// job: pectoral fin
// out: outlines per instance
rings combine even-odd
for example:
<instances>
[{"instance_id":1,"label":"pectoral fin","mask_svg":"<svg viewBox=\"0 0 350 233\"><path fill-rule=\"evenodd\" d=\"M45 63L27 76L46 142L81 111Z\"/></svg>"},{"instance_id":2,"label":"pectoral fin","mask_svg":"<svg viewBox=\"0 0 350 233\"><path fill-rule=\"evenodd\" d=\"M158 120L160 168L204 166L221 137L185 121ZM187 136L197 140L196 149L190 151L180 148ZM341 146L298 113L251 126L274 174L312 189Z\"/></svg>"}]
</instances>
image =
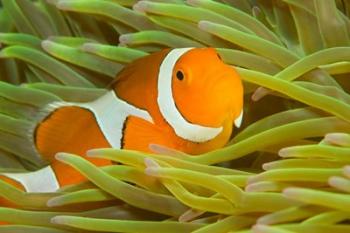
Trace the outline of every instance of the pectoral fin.
<instances>
[{"instance_id":1,"label":"pectoral fin","mask_svg":"<svg viewBox=\"0 0 350 233\"><path fill-rule=\"evenodd\" d=\"M167 139L166 132L160 131L162 129L153 124L140 118L129 116L125 122L124 133L122 140L124 150L125 149L129 149L142 151L150 153L155 153L150 150L150 145L155 144L162 145L170 148L174 148L174 144L170 134L169 134Z\"/></svg>"}]
</instances>

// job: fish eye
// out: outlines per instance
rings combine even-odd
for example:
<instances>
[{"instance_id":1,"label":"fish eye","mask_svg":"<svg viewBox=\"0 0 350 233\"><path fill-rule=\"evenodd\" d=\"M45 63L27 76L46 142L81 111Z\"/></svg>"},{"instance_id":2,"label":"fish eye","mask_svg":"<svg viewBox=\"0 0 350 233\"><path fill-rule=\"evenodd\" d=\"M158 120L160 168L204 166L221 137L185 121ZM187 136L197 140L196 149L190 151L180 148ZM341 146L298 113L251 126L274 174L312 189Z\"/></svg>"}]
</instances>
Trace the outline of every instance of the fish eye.
<instances>
[{"instance_id":1,"label":"fish eye","mask_svg":"<svg viewBox=\"0 0 350 233\"><path fill-rule=\"evenodd\" d=\"M178 80L182 81L184 79L184 75L183 72L179 71L177 71L176 76Z\"/></svg>"}]
</instances>

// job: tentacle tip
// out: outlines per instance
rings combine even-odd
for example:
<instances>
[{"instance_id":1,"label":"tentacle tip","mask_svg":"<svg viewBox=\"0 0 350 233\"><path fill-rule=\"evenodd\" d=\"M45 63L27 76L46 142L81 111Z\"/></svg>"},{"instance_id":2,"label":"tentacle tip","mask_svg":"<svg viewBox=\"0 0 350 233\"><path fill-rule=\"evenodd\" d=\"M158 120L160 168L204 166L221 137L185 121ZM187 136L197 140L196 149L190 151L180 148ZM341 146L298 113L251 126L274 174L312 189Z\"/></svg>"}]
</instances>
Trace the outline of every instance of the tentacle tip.
<instances>
[{"instance_id":1,"label":"tentacle tip","mask_svg":"<svg viewBox=\"0 0 350 233\"><path fill-rule=\"evenodd\" d=\"M256 16L260 14L261 14L261 9L257 6L253 6L252 8L252 12L254 16Z\"/></svg>"},{"instance_id":2,"label":"tentacle tip","mask_svg":"<svg viewBox=\"0 0 350 233\"><path fill-rule=\"evenodd\" d=\"M256 175L254 175L250 177L247 179L247 185L250 185L256 182L257 180L258 182L258 179Z\"/></svg>"},{"instance_id":3,"label":"tentacle tip","mask_svg":"<svg viewBox=\"0 0 350 233\"><path fill-rule=\"evenodd\" d=\"M346 165L343 169L343 171L344 175L348 177L349 179L350 177L350 165Z\"/></svg>"},{"instance_id":4,"label":"tentacle tip","mask_svg":"<svg viewBox=\"0 0 350 233\"><path fill-rule=\"evenodd\" d=\"M251 97L252 101L256 102L258 101L268 94L269 92L266 88L262 87L258 87L260 88L257 88L255 92L253 93Z\"/></svg>"},{"instance_id":5,"label":"tentacle tip","mask_svg":"<svg viewBox=\"0 0 350 233\"><path fill-rule=\"evenodd\" d=\"M64 224L65 222L63 217L61 216L56 216L52 218L51 218L50 222L53 224Z\"/></svg>"},{"instance_id":6,"label":"tentacle tip","mask_svg":"<svg viewBox=\"0 0 350 233\"><path fill-rule=\"evenodd\" d=\"M86 152L86 156L89 157L98 157L101 153L101 149L91 149L87 151Z\"/></svg>"},{"instance_id":7,"label":"tentacle tip","mask_svg":"<svg viewBox=\"0 0 350 233\"><path fill-rule=\"evenodd\" d=\"M119 40L120 43L126 45L130 43L132 38L132 35L130 34L122 34L124 35L120 35Z\"/></svg>"},{"instance_id":8,"label":"tentacle tip","mask_svg":"<svg viewBox=\"0 0 350 233\"><path fill-rule=\"evenodd\" d=\"M147 168L158 168L160 167L158 163L153 159L149 158L145 158L144 160L144 164L145 164Z\"/></svg>"},{"instance_id":9,"label":"tentacle tip","mask_svg":"<svg viewBox=\"0 0 350 233\"><path fill-rule=\"evenodd\" d=\"M289 187L287 188L286 188L282 191L283 195L285 195L287 197L292 197L299 196L299 190L298 192L297 188Z\"/></svg>"},{"instance_id":10,"label":"tentacle tip","mask_svg":"<svg viewBox=\"0 0 350 233\"><path fill-rule=\"evenodd\" d=\"M55 154L55 159L59 161L64 161L64 160L67 156L68 155L70 154L64 152L60 152Z\"/></svg>"},{"instance_id":11,"label":"tentacle tip","mask_svg":"<svg viewBox=\"0 0 350 233\"><path fill-rule=\"evenodd\" d=\"M149 148L153 153L158 154L173 156L179 156L183 155L183 152L178 151L174 149L170 148L167 147L162 145L151 143L149 144Z\"/></svg>"},{"instance_id":12,"label":"tentacle tip","mask_svg":"<svg viewBox=\"0 0 350 233\"><path fill-rule=\"evenodd\" d=\"M271 162L266 163L262 164L262 166L263 170L268 171L266 170L271 170L273 167L273 163Z\"/></svg>"},{"instance_id":13,"label":"tentacle tip","mask_svg":"<svg viewBox=\"0 0 350 233\"><path fill-rule=\"evenodd\" d=\"M342 144L340 143L344 140L344 136L345 134L343 133L329 133L325 135L324 140L325 142L333 144Z\"/></svg>"},{"instance_id":14,"label":"tentacle tip","mask_svg":"<svg viewBox=\"0 0 350 233\"><path fill-rule=\"evenodd\" d=\"M247 185L244 189L245 192L254 192L253 188L252 190L252 185Z\"/></svg>"},{"instance_id":15,"label":"tentacle tip","mask_svg":"<svg viewBox=\"0 0 350 233\"><path fill-rule=\"evenodd\" d=\"M278 155L281 157L288 157L290 155L289 150L288 148L281 148L283 149L279 150Z\"/></svg>"},{"instance_id":16,"label":"tentacle tip","mask_svg":"<svg viewBox=\"0 0 350 233\"><path fill-rule=\"evenodd\" d=\"M211 23L210 21L202 20L198 22L198 28L204 31L207 31L209 28L211 24Z\"/></svg>"},{"instance_id":17,"label":"tentacle tip","mask_svg":"<svg viewBox=\"0 0 350 233\"><path fill-rule=\"evenodd\" d=\"M80 50L86 52L92 52L96 51L96 49L93 43L84 43L84 44L80 46Z\"/></svg>"},{"instance_id":18,"label":"tentacle tip","mask_svg":"<svg viewBox=\"0 0 350 233\"><path fill-rule=\"evenodd\" d=\"M198 213L198 211L193 209L189 209L189 210L183 213L178 219L179 222L189 222L193 220L197 217L206 212L202 211L199 211Z\"/></svg>"},{"instance_id":19,"label":"tentacle tip","mask_svg":"<svg viewBox=\"0 0 350 233\"><path fill-rule=\"evenodd\" d=\"M189 5L193 6L197 6L201 3L200 2L199 0L186 0L186 3Z\"/></svg>"},{"instance_id":20,"label":"tentacle tip","mask_svg":"<svg viewBox=\"0 0 350 233\"><path fill-rule=\"evenodd\" d=\"M70 8L70 6L69 1L56 1L56 7L61 10L69 10Z\"/></svg>"},{"instance_id":21,"label":"tentacle tip","mask_svg":"<svg viewBox=\"0 0 350 233\"><path fill-rule=\"evenodd\" d=\"M28 83L20 83L19 86L22 87L29 88L32 86Z\"/></svg>"},{"instance_id":22,"label":"tentacle tip","mask_svg":"<svg viewBox=\"0 0 350 233\"><path fill-rule=\"evenodd\" d=\"M342 181L340 177L334 176L330 177L328 180L328 184L333 187L337 187L341 185L341 181Z\"/></svg>"},{"instance_id":23,"label":"tentacle tip","mask_svg":"<svg viewBox=\"0 0 350 233\"><path fill-rule=\"evenodd\" d=\"M184 217L181 215L178 219L178 221L184 223L190 221L186 218L188 217Z\"/></svg>"},{"instance_id":24,"label":"tentacle tip","mask_svg":"<svg viewBox=\"0 0 350 233\"><path fill-rule=\"evenodd\" d=\"M154 153L158 154L158 152L161 148L162 147L157 144L150 143L149 145L149 149Z\"/></svg>"},{"instance_id":25,"label":"tentacle tip","mask_svg":"<svg viewBox=\"0 0 350 233\"><path fill-rule=\"evenodd\" d=\"M145 174L151 176L157 176L158 174L158 168L152 167L147 167L145 170Z\"/></svg>"},{"instance_id":26,"label":"tentacle tip","mask_svg":"<svg viewBox=\"0 0 350 233\"><path fill-rule=\"evenodd\" d=\"M133 5L132 9L137 12L142 13L146 13L147 11L148 5L147 1L138 1L137 3Z\"/></svg>"},{"instance_id":27,"label":"tentacle tip","mask_svg":"<svg viewBox=\"0 0 350 233\"><path fill-rule=\"evenodd\" d=\"M255 184L249 184L245 187L244 191L245 189L245 192L257 192L261 191L257 189Z\"/></svg>"},{"instance_id":28,"label":"tentacle tip","mask_svg":"<svg viewBox=\"0 0 350 233\"><path fill-rule=\"evenodd\" d=\"M261 224L257 224L253 226L252 227L251 229L253 233L265 233L268 227L265 225Z\"/></svg>"},{"instance_id":29,"label":"tentacle tip","mask_svg":"<svg viewBox=\"0 0 350 233\"><path fill-rule=\"evenodd\" d=\"M57 200L55 199L57 198L53 198L49 200L48 200L46 204L48 207L54 207L59 206L59 204Z\"/></svg>"},{"instance_id":30,"label":"tentacle tip","mask_svg":"<svg viewBox=\"0 0 350 233\"><path fill-rule=\"evenodd\" d=\"M268 217L267 216L263 216L259 218L258 217L257 222L256 220L257 225L267 225L271 222L269 220L268 222Z\"/></svg>"},{"instance_id":31,"label":"tentacle tip","mask_svg":"<svg viewBox=\"0 0 350 233\"><path fill-rule=\"evenodd\" d=\"M41 47L46 51L50 50L51 46L52 46L53 42L49 40L43 40L41 43Z\"/></svg>"}]
</instances>

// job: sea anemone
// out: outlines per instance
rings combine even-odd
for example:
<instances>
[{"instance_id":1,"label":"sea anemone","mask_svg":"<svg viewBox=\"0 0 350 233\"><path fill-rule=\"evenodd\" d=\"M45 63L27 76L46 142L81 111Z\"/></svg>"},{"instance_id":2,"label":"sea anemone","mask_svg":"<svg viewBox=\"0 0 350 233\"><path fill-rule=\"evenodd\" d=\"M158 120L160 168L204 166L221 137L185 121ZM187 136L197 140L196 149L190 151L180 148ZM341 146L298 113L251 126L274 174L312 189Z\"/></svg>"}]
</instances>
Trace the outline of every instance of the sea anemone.
<instances>
[{"instance_id":1,"label":"sea anemone","mask_svg":"<svg viewBox=\"0 0 350 233\"><path fill-rule=\"evenodd\" d=\"M53 100L61 100L81 102L91 101L106 92L106 88L123 66L137 58L168 47L215 47L226 63L235 66L244 81L245 89L244 125L224 148L196 156L192 156L157 145L152 145L155 155L135 151L108 149L96 149L88 152L88 156L109 159L119 164L100 168L75 154L57 153L57 159L73 167L87 178L87 182L61 188L57 193L26 193L0 180L0 196L14 203L15 207L0 207L0 221L10 223L0 226L0 232L53 233L84 232L124 232L137 233L160 232L164 233L193 232L197 233L252 232L271 233L304 232L325 233L350 232L350 101L348 76L350 72L350 2L337 0L217 0L148 0L1 0L0 17L0 77L1 83L0 104L0 168L1 172L36 170L42 165L33 160L22 145L14 144L13 140L28 122L25 118L32 114L38 106ZM20 111L16 111L18 105L27 105ZM20 101L24 94L27 100L26 104Z\"/></svg>"}]
</instances>

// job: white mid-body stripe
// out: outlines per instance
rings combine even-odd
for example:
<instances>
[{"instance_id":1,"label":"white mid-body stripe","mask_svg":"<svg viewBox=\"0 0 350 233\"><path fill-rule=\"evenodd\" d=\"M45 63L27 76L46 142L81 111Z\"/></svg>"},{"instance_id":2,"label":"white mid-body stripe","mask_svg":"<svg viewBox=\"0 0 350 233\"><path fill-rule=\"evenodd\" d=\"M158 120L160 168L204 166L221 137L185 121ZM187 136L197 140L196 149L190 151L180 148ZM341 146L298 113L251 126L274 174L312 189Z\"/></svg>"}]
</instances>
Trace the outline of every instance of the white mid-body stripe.
<instances>
[{"instance_id":1,"label":"white mid-body stripe","mask_svg":"<svg viewBox=\"0 0 350 233\"><path fill-rule=\"evenodd\" d=\"M39 170L33 172L19 173L1 173L1 175L3 175L16 181L23 185L26 191L29 192L43 192L41 193L50 192L54 192L58 190L59 188L59 184L58 182L55 174L50 165Z\"/></svg>"},{"instance_id":2,"label":"white mid-body stripe","mask_svg":"<svg viewBox=\"0 0 350 233\"><path fill-rule=\"evenodd\" d=\"M172 86L172 75L174 67L179 58L188 51L193 48L182 48L180 49L174 49L169 52L163 61L161 65L159 70L158 81L158 96L157 100L160 111L165 120L171 125L175 132L177 136L190 141L199 143L203 142L208 141L216 137L223 129L223 127L216 128L203 126L197 124L193 124L187 121L181 114L177 108L173 97Z\"/></svg>"},{"instance_id":3,"label":"white mid-body stripe","mask_svg":"<svg viewBox=\"0 0 350 233\"><path fill-rule=\"evenodd\" d=\"M130 116L135 116L143 119L152 123L153 123L153 119L147 111L138 108L117 97L113 89L105 94L94 101L85 103L61 102L57 102L53 103L48 107L48 111L51 112L55 109L66 106L75 106L83 108L89 110L94 115L98 125L102 133L112 148L121 149L121 140L123 137L123 128L125 120Z\"/></svg>"},{"instance_id":4,"label":"white mid-body stripe","mask_svg":"<svg viewBox=\"0 0 350 233\"><path fill-rule=\"evenodd\" d=\"M118 98L113 90L103 96L92 102L74 105L90 110L95 116L97 122L99 126L107 141L110 143L111 147L121 149L121 140L123 137L123 127L124 123L128 116L135 116L143 119L152 123L153 123L152 118L148 112L138 108Z\"/></svg>"}]
</instances>

